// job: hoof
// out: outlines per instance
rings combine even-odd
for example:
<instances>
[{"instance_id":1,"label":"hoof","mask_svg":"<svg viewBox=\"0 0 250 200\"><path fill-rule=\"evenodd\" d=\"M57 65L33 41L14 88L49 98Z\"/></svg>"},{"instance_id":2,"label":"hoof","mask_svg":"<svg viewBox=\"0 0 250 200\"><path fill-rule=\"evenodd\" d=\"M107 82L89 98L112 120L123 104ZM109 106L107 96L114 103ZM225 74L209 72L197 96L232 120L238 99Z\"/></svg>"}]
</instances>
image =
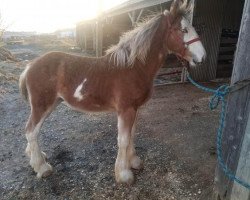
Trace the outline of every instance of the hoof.
<instances>
[{"instance_id":1,"label":"hoof","mask_svg":"<svg viewBox=\"0 0 250 200\"><path fill-rule=\"evenodd\" d=\"M138 156L134 156L131 160L130 162L132 170L133 169L134 169L138 170L143 169L143 162Z\"/></svg>"},{"instance_id":2,"label":"hoof","mask_svg":"<svg viewBox=\"0 0 250 200\"><path fill-rule=\"evenodd\" d=\"M132 184L134 181L134 176L131 170L124 170L120 171L116 176L116 179L117 183L121 183Z\"/></svg>"},{"instance_id":3,"label":"hoof","mask_svg":"<svg viewBox=\"0 0 250 200\"><path fill-rule=\"evenodd\" d=\"M52 172L53 170L51 165L47 163L45 163L41 165L38 172L37 173L37 177L39 178L43 178L49 176Z\"/></svg>"}]
</instances>

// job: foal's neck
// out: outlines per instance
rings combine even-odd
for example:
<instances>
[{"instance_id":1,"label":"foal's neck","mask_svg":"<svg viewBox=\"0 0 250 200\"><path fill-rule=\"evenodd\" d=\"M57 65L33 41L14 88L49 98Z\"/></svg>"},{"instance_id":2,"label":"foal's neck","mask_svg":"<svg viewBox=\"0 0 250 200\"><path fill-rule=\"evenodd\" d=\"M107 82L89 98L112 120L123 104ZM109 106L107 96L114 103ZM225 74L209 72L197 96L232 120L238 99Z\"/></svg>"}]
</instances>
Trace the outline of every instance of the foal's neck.
<instances>
[{"instance_id":1,"label":"foal's neck","mask_svg":"<svg viewBox=\"0 0 250 200\"><path fill-rule=\"evenodd\" d=\"M149 78L153 80L161 66L163 65L166 55L166 51L164 47L165 43L167 28L165 23L162 23L156 32L155 36L154 36L152 41L150 50L149 50L145 66L146 73L148 74Z\"/></svg>"}]
</instances>

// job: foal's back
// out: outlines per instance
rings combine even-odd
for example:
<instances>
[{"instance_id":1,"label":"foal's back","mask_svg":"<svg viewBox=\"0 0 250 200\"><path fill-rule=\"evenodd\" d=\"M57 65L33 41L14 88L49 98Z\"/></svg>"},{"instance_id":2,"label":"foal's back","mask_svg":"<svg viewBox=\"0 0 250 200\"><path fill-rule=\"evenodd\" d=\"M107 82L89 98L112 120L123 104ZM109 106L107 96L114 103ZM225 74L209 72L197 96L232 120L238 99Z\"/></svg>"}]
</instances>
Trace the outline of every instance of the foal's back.
<instances>
[{"instance_id":1,"label":"foal's back","mask_svg":"<svg viewBox=\"0 0 250 200\"><path fill-rule=\"evenodd\" d=\"M93 58L77 56L60 52L51 52L35 60L30 64L25 72L26 81L28 88L28 92L31 99L31 104L38 104L45 108L55 106L59 100L63 100L76 110L85 111L83 110L90 111L119 110L124 107L133 105L134 107L138 107L146 101L150 95L152 86L149 82L146 77L139 68L118 67L111 63L110 57L106 56L99 58Z\"/></svg>"}]
</instances>

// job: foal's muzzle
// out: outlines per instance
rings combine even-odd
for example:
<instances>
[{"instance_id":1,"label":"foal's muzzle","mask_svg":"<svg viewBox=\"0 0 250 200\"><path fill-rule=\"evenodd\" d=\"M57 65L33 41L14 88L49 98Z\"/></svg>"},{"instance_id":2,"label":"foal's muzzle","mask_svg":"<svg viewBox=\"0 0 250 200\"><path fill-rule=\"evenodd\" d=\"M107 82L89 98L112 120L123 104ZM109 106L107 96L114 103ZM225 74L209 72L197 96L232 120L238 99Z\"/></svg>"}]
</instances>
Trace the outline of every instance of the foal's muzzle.
<instances>
[{"instance_id":1,"label":"foal's muzzle","mask_svg":"<svg viewBox=\"0 0 250 200\"><path fill-rule=\"evenodd\" d=\"M196 65L201 65L205 62L206 56L205 54L201 59L197 59L196 56L193 60L193 61L195 64Z\"/></svg>"}]
</instances>

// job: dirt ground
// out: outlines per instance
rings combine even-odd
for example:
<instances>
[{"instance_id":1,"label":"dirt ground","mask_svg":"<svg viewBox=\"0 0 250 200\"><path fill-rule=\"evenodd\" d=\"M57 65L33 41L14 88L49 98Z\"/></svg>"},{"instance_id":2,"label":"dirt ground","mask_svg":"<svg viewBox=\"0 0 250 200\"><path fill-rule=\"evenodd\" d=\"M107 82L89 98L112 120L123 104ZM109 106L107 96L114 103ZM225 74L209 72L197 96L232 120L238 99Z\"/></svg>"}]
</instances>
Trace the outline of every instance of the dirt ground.
<instances>
[{"instance_id":1,"label":"dirt ground","mask_svg":"<svg viewBox=\"0 0 250 200\"><path fill-rule=\"evenodd\" d=\"M214 154L216 130L218 125L218 111L209 111L208 106L209 95L188 84L157 86L151 100L141 108L138 124L136 144L136 148L138 153L144 161L144 171L135 171L136 181L132 186L122 185L116 185L114 177L114 166L117 149L116 139L117 135L116 117L114 113L81 113L71 110L63 104L59 105L45 122L39 137L42 148L48 155L48 160L54 168L53 174L48 178L39 180L29 165L29 161L24 153L26 142L24 131L24 127L30 111L28 105L20 98L17 79L27 62L45 51L35 46L8 47L21 61L17 63L9 62L0 62L0 181L0 199L41 199L45 200L64 199L110 199L117 200L121 199L136 200L210 200L213 187L213 180L216 161L216 155ZM206 84L212 87L216 84Z\"/></svg>"}]
</instances>

